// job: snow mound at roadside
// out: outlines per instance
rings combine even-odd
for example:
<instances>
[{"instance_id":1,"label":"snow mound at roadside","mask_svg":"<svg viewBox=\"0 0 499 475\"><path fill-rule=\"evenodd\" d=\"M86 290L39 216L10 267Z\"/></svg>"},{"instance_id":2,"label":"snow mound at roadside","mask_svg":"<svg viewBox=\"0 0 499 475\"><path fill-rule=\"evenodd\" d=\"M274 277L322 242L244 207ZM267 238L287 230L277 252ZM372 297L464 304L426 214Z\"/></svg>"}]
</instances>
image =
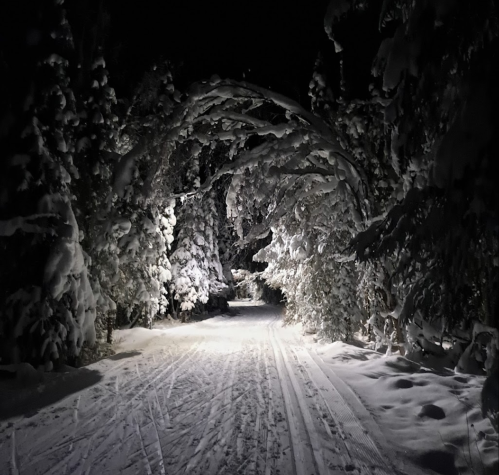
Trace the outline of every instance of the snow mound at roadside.
<instances>
[{"instance_id":1,"label":"snow mound at roadside","mask_svg":"<svg viewBox=\"0 0 499 475\"><path fill-rule=\"evenodd\" d=\"M319 347L318 353L331 368L357 395L376 421L385 436L388 443L398 453L410 452L412 461L416 466L444 475L481 473L488 474L497 473L499 468L498 437L488 419L481 416L480 395L485 377L459 374L450 371L436 372L400 356L384 356L374 351L360 348L340 342Z\"/></svg>"}]
</instances>

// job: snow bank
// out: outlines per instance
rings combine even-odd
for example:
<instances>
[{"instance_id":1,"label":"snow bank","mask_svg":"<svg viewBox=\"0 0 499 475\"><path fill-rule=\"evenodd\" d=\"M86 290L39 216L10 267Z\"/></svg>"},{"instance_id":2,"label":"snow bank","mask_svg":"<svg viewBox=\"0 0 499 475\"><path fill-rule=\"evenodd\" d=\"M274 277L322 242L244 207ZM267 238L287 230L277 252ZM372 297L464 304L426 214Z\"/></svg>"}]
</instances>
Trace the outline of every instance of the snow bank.
<instances>
[{"instance_id":1,"label":"snow bank","mask_svg":"<svg viewBox=\"0 0 499 475\"><path fill-rule=\"evenodd\" d=\"M181 324L176 321L169 322L167 321L154 325L154 329L148 329L140 327L129 329L115 330L113 333L115 351L118 353L141 350L152 348L159 346L164 346L165 342L161 337L163 337L167 334L167 330Z\"/></svg>"},{"instance_id":2,"label":"snow bank","mask_svg":"<svg viewBox=\"0 0 499 475\"><path fill-rule=\"evenodd\" d=\"M488 419L482 417L480 403L481 390L485 378L480 376L458 375L450 371L438 374L401 356L383 356L379 353L339 342L320 346L318 352L326 364L355 392L381 428L389 444L399 453L411 453L411 460L420 467L447 474L497 473L499 466L498 437Z\"/></svg>"}]
</instances>

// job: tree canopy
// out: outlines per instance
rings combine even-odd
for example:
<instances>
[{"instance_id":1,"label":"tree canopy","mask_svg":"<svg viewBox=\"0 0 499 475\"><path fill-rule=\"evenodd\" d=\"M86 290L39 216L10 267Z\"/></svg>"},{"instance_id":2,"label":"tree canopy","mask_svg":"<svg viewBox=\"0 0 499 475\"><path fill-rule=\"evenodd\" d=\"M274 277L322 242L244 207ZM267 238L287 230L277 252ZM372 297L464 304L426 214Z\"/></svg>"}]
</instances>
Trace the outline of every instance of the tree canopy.
<instances>
[{"instance_id":1,"label":"tree canopy","mask_svg":"<svg viewBox=\"0 0 499 475\"><path fill-rule=\"evenodd\" d=\"M2 261L0 303L0 344L3 360L36 362L50 368L54 362L77 358L82 348L109 339L114 325L139 321L150 327L154 318L199 310L212 299L229 296L232 286L230 269L240 248L255 248L254 260L265 264L257 276L285 295L288 320L301 322L329 338L350 340L356 331L370 332L378 348L398 349L415 358L446 354L454 364L475 372L490 371L498 357L498 242L497 139L498 23L495 3L405 1L376 2L332 0L325 13L324 28L332 48L319 53L309 86L310 108L255 84L212 76L180 91L175 85L175 65L164 60L145 73L130 99L116 98L101 42L105 21L93 33L96 42L82 52L85 35L79 24L74 37L63 2L39 4L41 42L30 59L32 85L18 88L13 98L2 92L1 143L0 255ZM361 27L373 32L374 45L352 32ZM17 59L5 53L5 67L17 67Z\"/></svg>"}]
</instances>

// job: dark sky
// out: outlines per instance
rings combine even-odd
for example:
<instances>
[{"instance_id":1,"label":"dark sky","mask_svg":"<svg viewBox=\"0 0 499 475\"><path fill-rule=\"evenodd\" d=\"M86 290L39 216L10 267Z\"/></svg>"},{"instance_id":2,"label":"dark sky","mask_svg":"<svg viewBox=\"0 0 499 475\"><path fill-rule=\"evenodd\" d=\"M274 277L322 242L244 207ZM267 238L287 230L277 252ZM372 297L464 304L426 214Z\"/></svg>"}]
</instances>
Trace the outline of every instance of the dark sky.
<instances>
[{"instance_id":1,"label":"dark sky","mask_svg":"<svg viewBox=\"0 0 499 475\"><path fill-rule=\"evenodd\" d=\"M224 0L193 1L179 0L140 0L133 2L118 0L104 0L110 15L110 36L107 44L112 52L107 59L110 67L116 71L116 79L118 89L133 81L159 56L174 60L178 64L183 63L182 77L185 82L206 78L215 73L223 77L242 79L242 73L246 72L246 80L277 90L305 102L307 87L320 42L325 40L323 20L328 0L315 1L305 0L248 0L244 1Z\"/></svg>"}]
</instances>

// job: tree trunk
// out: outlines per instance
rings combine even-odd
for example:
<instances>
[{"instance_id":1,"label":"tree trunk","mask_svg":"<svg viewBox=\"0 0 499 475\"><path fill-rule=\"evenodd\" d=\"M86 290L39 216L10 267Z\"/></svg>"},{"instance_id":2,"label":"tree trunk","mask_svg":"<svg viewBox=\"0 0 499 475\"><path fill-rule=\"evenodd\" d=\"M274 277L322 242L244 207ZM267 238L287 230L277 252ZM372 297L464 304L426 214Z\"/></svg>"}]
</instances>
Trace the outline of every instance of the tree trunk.
<instances>
[{"instance_id":1,"label":"tree trunk","mask_svg":"<svg viewBox=\"0 0 499 475\"><path fill-rule=\"evenodd\" d=\"M399 348L400 355L404 356L405 354L405 347L404 345L405 341L403 332L400 326L400 322L398 318L396 320L394 317L393 321L395 322L393 322L395 326L397 338L397 341Z\"/></svg>"},{"instance_id":2,"label":"tree trunk","mask_svg":"<svg viewBox=\"0 0 499 475\"><path fill-rule=\"evenodd\" d=\"M135 318L132 322L130 326L130 328L133 328L138 322L141 316L141 313L139 309L137 312L137 316Z\"/></svg>"},{"instance_id":3,"label":"tree trunk","mask_svg":"<svg viewBox=\"0 0 499 475\"><path fill-rule=\"evenodd\" d=\"M107 318L107 343L112 344L113 342L113 333L114 321L116 317L113 312L109 312Z\"/></svg>"},{"instance_id":4,"label":"tree trunk","mask_svg":"<svg viewBox=\"0 0 499 475\"><path fill-rule=\"evenodd\" d=\"M176 319L178 318L178 314L177 310L175 306L175 302L173 297L173 293L169 290L170 301L171 313L173 318Z\"/></svg>"},{"instance_id":5,"label":"tree trunk","mask_svg":"<svg viewBox=\"0 0 499 475\"><path fill-rule=\"evenodd\" d=\"M189 319L190 315L190 312L188 311L181 311L180 314L180 319L182 323L186 323Z\"/></svg>"}]
</instances>

